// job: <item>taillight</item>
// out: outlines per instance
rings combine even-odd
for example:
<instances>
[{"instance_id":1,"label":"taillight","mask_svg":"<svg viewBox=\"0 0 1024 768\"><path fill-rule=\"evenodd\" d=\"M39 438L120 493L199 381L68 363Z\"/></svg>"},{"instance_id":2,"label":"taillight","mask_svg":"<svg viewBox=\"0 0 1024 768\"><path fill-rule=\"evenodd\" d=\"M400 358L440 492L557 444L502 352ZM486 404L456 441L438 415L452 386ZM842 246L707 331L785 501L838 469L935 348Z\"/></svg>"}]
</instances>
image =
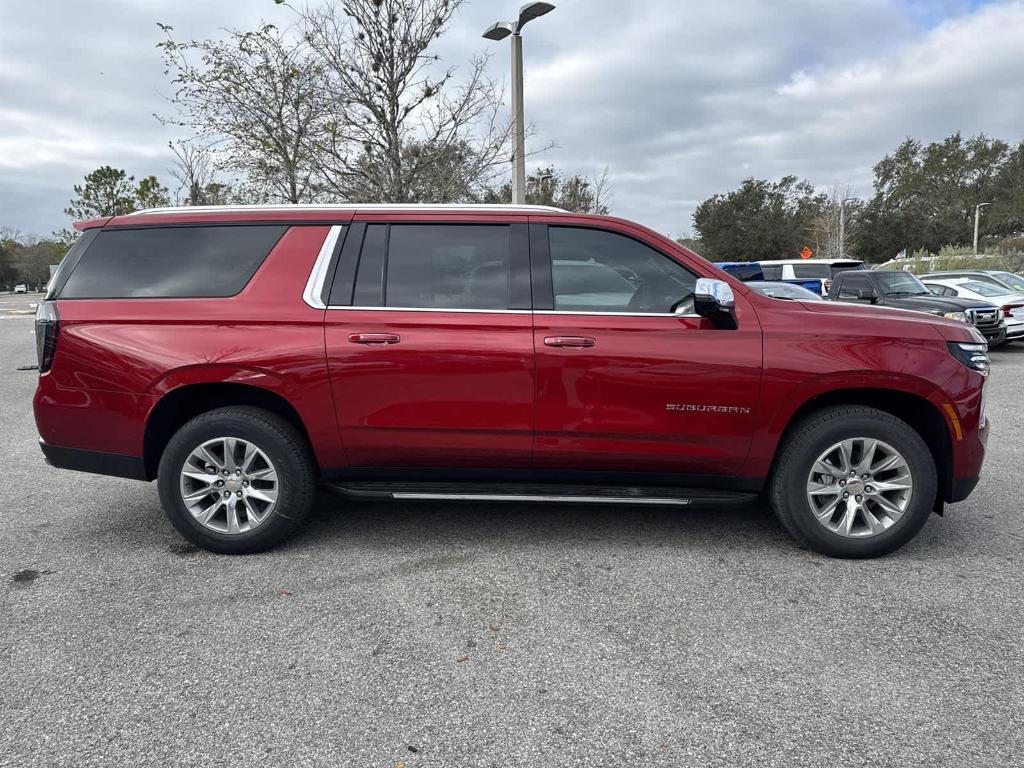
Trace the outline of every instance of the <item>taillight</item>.
<instances>
[{"instance_id":1,"label":"taillight","mask_svg":"<svg viewBox=\"0 0 1024 768\"><path fill-rule=\"evenodd\" d=\"M51 301L39 301L35 321L35 327L38 369L41 374L50 369L56 352L59 330L60 318L55 302Z\"/></svg>"},{"instance_id":2,"label":"taillight","mask_svg":"<svg viewBox=\"0 0 1024 768\"><path fill-rule=\"evenodd\" d=\"M1017 309L1021 309L1024 305L1020 304L1009 304L1001 307L1001 308L1005 316L1013 316L1013 311Z\"/></svg>"}]
</instances>

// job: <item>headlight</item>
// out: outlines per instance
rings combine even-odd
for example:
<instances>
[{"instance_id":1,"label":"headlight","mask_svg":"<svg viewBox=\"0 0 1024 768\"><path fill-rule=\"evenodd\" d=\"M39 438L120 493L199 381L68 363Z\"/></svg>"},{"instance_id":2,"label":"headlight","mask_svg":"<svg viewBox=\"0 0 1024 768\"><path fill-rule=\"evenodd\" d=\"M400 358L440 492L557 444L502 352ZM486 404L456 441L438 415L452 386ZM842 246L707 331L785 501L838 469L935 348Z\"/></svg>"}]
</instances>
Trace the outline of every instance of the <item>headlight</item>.
<instances>
[{"instance_id":1,"label":"headlight","mask_svg":"<svg viewBox=\"0 0 1024 768\"><path fill-rule=\"evenodd\" d=\"M987 376L990 370L990 359L987 353L988 345L983 343L963 342L947 342L951 354L967 367L977 371Z\"/></svg>"},{"instance_id":2,"label":"headlight","mask_svg":"<svg viewBox=\"0 0 1024 768\"><path fill-rule=\"evenodd\" d=\"M944 318L957 321L964 322L968 321L967 315L964 312L958 311L956 312L948 312L943 315Z\"/></svg>"}]
</instances>

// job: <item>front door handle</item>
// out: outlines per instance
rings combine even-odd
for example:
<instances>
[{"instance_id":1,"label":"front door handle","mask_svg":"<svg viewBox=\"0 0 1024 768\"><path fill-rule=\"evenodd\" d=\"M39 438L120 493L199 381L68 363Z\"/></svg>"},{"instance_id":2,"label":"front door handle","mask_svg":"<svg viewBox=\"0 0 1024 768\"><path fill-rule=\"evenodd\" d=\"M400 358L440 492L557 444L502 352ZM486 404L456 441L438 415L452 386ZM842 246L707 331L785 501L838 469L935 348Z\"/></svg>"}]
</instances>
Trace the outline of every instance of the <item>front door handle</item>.
<instances>
[{"instance_id":1,"label":"front door handle","mask_svg":"<svg viewBox=\"0 0 1024 768\"><path fill-rule=\"evenodd\" d=\"M396 334L372 333L354 333L349 335L349 341L353 343L366 344L372 345L377 344L381 345L386 344L395 344L400 342L400 336Z\"/></svg>"},{"instance_id":2,"label":"front door handle","mask_svg":"<svg viewBox=\"0 0 1024 768\"><path fill-rule=\"evenodd\" d=\"M566 337L559 336L555 337L545 337L544 344L552 347L575 348L588 348L596 346L596 339L589 337Z\"/></svg>"}]
</instances>

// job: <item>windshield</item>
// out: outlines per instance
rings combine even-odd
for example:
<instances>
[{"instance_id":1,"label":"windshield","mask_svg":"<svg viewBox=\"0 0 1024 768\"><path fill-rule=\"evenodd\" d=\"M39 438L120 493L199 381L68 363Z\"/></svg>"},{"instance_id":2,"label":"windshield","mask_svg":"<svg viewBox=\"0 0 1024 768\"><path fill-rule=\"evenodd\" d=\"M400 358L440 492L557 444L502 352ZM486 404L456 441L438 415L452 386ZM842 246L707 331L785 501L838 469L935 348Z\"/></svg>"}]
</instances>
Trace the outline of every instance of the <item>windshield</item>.
<instances>
[{"instance_id":1,"label":"windshield","mask_svg":"<svg viewBox=\"0 0 1024 768\"><path fill-rule=\"evenodd\" d=\"M991 297L1005 295L1006 291L1004 288L976 281L967 281L960 283L960 287L985 297Z\"/></svg>"},{"instance_id":2,"label":"windshield","mask_svg":"<svg viewBox=\"0 0 1024 768\"><path fill-rule=\"evenodd\" d=\"M879 287L879 292L884 295L930 295L929 291L919 279L911 273L899 271L879 271L876 280Z\"/></svg>"},{"instance_id":3,"label":"windshield","mask_svg":"<svg viewBox=\"0 0 1024 768\"><path fill-rule=\"evenodd\" d=\"M1007 272L997 272L993 276L1004 284L1016 291L1024 293L1024 278L1015 274Z\"/></svg>"}]
</instances>

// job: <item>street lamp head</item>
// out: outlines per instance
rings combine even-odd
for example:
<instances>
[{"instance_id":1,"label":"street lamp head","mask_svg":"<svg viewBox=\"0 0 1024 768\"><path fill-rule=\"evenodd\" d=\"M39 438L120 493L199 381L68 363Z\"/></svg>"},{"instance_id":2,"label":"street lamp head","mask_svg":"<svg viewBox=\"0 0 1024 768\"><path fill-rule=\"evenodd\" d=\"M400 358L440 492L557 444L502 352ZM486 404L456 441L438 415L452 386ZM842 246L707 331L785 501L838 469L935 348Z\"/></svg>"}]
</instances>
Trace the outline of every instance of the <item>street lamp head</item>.
<instances>
[{"instance_id":1,"label":"street lamp head","mask_svg":"<svg viewBox=\"0 0 1024 768\"><path fill-rule=\"evenodd\" d=\"M544 2L533 2L525 5L520 8L516 32L522 29L525 24L531 20L546 14L555 9L555 7L552 3Z\"/></svg>"},{"instance_id":2,"label":"street lamp head","mask_svg":"<svg viewBox=\"0 0 1024 768\"><path fill-rule=\"evenodd\" d=\"M483 33L483 37L490 40L500 41L512 34L515 30L514 25L508 22L497 22L490 27Z\"/></svg>"},{"instance_id":3,"label":"street lamp head","mask_svg":"<svg viewBox=\"0 0 1024 768\"><path fill-rule=\"evenodd\" d=\"M982 207L988 206L993 204L990 202L984 202L986 203L981 203L976 206L977 209L984 208Z\"/></svg>"}]
</instances>

